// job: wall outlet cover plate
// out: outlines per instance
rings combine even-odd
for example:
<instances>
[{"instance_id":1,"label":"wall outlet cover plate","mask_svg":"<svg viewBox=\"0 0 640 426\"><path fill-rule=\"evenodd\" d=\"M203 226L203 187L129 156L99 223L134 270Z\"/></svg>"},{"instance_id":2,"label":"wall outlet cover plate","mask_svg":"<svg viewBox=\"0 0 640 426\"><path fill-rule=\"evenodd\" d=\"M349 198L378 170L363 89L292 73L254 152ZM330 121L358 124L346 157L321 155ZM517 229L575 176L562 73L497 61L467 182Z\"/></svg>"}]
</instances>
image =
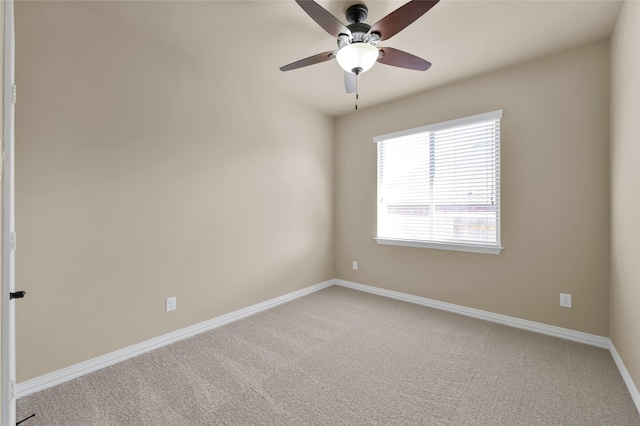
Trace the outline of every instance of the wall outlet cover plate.
<instances>
[{"instance_id":1,"label":"wall outlet cover plate","mask_svg":"<svg viewBox=\"0 0 640 426\"><path fill-rule=\"evenodd\" d=\"M166 312L168 312L172 311L176 309L176 297L170 297L166 299Z\"/></svg>"}]
</instances>

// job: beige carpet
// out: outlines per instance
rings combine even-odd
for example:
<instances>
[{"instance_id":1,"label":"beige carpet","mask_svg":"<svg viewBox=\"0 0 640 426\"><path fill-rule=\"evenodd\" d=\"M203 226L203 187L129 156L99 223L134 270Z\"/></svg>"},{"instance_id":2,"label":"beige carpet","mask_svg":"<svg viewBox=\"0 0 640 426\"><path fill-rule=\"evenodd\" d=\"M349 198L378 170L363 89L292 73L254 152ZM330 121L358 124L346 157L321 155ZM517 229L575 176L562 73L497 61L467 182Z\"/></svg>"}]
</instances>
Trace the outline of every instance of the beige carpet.
<instances>
[{"instance_id":1,"label":"beige carpet","mask_svg":"<svg viewBox=\"0 0 640 426\"><path fill-rule=\"evenodd\" d=\"M18 420L36 412L37 416L20 426L127 425L584 425L640 425L640 417L608 351L338 287L331 287L314 294L27 397L18 400Z\"/></svg>"}]
</instances>

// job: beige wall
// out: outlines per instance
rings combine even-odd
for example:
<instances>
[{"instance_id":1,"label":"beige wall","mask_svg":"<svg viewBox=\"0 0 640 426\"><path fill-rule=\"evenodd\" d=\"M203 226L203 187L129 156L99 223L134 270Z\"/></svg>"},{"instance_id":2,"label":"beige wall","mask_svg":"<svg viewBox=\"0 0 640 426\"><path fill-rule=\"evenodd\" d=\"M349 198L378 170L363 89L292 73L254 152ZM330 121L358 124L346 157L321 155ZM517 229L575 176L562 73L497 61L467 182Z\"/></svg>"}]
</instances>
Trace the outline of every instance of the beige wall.
<instances>
[{"instance_id":1,"label":"beige wall","mask_svg":"<svg viewBox=\"0 0 640 426\"><path fill-rule=\"evenodd\" d=\"M17 320L18 382L23 381L334 277L333 262L333 124L332 119L278 97L257 81L247 80L218 64L205 64L185 53L68 2L16 3L17 46L17 84L21 87L17 113L17 231L21 239L16 271L19 287L30 294L19 310ZM177 311L164 313L165 297L177 296Z\"/></svg>"},{"instance_id":2,"label":"beige wall","mask_svg":"<svg viewBox=\"0 0 640 426\"><path fill-rule=\"evenodd\" d=\"M636 1L626 1L622 10L611 43L611 90L611 275L610 332L612 341L635 382L636 386L640 386L640 186L640 58L640 3Z\"/></svg>"},{"instance_id":3,"label":"beige wall","mask_svg":"<svg viewBox=\"0 0 640 426\"><path fill-rule=\"evenodd\" d=\"M603 41L430 91L378 107L339 118L336 125L336 270L338 278L604 336L608 335L609 221L608 149L609 57L608 42ZM500 256L381 245L373 240L376 229L376 149L372 136L489 111L503 108L502 129L502 242L504 249ZM560 308L559 292L573 294L573 309ZM360 263L357 272L350 269L353 259Z\"/></svg>"}]
</instances>

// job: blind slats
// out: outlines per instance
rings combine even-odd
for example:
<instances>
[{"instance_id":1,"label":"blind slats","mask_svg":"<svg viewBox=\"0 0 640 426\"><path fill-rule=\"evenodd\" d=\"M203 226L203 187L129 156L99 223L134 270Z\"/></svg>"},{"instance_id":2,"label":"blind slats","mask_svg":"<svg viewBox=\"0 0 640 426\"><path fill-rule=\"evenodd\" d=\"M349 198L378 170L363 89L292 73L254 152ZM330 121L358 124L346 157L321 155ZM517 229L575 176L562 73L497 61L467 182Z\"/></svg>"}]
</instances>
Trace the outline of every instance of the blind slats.
<instances>
[{"instance_id":1,"label":"blind slats","mask_svg":"<svg viewBox=\"0 0 640 426\"><path fill-rule=\"evenodd\" d=\"M489 113L425 127L376 138L378 154L378 238L462 244L482 244L500 247L500 123L501 111Z\"/></svg>"}]
</instances>

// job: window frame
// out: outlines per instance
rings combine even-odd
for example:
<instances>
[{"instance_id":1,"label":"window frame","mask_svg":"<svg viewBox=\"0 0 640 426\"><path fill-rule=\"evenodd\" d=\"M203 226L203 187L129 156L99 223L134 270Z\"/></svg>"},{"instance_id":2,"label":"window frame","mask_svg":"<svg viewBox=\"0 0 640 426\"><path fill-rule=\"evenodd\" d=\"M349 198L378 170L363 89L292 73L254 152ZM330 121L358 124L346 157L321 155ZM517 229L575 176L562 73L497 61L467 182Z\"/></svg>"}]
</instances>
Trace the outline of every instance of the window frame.
<instances>
[{"instance_id":1,"label":"window frame","mask_svg":"<svg viewBox=\"0 0 640 426\"><path fill-rule=\"evenodd\" d=\"M496 221L496 244L488 244L468 242L460 243L456 242L417 240L412 239L381 237L377 235L374 239L378 244L446 250L499 255L503 248L501 244L501 186L500 181L502 173L501 168L501 136L499 132L497 143L497 173L498 179L496 195L497 216ZM377 136L373 137L373 142L377 144L392 139L414 135L420 133L431 132L465 126L484 121L493 120L501 121L503 110L496 110L489 112L455 119ZM379 200L379 187L378 183L379 169L377 168L376 174L377 200ZM376 235L379 230L380 219L376 208ZM375 159L379 160L377 154ZM379 206L379 201L375 204Z\"/></svg>"}]
</instances>

